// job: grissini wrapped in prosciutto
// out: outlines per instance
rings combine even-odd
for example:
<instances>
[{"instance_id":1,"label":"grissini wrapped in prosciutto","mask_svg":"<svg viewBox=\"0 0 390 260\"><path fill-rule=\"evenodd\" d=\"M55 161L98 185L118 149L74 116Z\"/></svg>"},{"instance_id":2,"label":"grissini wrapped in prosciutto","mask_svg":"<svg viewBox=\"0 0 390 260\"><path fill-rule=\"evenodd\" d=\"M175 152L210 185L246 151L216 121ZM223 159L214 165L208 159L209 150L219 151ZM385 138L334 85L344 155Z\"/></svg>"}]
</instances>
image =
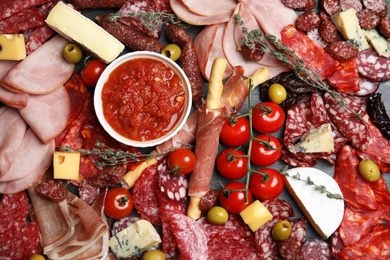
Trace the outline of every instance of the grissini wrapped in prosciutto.
<instances>
[{"instance_id":1,"label":"grissini wrapped in prosciutto","mask_svg":"<svg viewBox=\"0 0 390 260\"><path fill-rule=\"evenodd\" d=\"M221 105L229 113L228 116L230 116L241 109L248 94L249 79L253 79L253 85L256 86L268 80L270 74L268 69L264 67L255 72L251 77L244 80L242 79L243 71L243 67L237 66L233 74L226 82L223 89L221 100ZM184 144L191 144L195 142L196 132L198 121L198 108L189 116L184 126L174 137L159 145L155 148L157 149L151 153L162 153L169 150L180 147ZM134 169L130 171L123 177L122 186L129 189L133 187L135 182L146 168L158 162L158 160L154 158L143 161Z\"/></svg>"},{"instance_id":2,"label":"grissini wrapped in prosciutto","mask_svg":"<svg viewBox=\"0 0 390 260\"><path fill-rule=\"evenodd\" d=\"M202 197L206 194L209 189L212 177L216 157L218 150L220 132L224 123L225 117L224 109L221 109L221 99L223 87L223 75L227 64L227 60L223 58L218 58L214 60L211 72L208 95L207 96L206 102L201 105L198 110L198 125L196 135L196 144L194 153L197 160L195 168L191 174L189 185L189 189L190 203L187 211L187 215L195 219L199 219L201 211L199 208L199 203Z\"/></svg>"}]
</instances>

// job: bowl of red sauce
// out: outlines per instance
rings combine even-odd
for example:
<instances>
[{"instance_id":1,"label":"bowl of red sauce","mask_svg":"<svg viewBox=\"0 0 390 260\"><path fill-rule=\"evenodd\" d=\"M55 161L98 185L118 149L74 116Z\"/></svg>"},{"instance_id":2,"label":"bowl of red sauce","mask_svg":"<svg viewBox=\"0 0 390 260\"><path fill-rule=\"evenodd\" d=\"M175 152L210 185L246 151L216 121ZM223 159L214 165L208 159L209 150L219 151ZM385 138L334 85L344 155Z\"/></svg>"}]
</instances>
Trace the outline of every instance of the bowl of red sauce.
<instances>
[{"instance_id":1,"label":"bowl of red sauce","mask_svg":"<svg viewBox=\"0 0 390 260\"><path fill-rule=\"evenodd\" d=\"M192 99L190 83L182 69L172 60L160 54L146 51L139 51L126 54L113 61L103 72L96 85L94 96L94 107L99 121L105 130L114 138L124 144L136 147L151 147L164 142L172 137L184 126L191 109Z\"/></svg>"}]
</instances>

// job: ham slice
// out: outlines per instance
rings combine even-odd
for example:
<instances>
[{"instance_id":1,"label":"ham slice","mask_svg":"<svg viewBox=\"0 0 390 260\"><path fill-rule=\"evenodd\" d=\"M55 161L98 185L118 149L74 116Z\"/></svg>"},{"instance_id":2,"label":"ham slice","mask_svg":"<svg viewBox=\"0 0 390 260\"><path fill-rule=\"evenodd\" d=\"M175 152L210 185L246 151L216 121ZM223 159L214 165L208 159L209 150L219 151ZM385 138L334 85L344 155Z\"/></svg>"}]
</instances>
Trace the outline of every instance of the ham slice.
<instances>
[{"instance_id":1,"label":"ham slice","mask_svg":"<svg viewBox=\"0 0 390 260\"><path fill-rule=\"evenodd\" d=\"M180 19L189 24L200 26L201 25L205 25L218 24L226 22L230 19L231 15L231 12L228 12L220 14L209 16L205 16L197 14L188 9L188 7L181 1L183 0L170 0L170 4L173 11Z\"/></svg>"},{"instance_id":2,"label":"ham slice","mask_svg":"<svg viewBox=\"0 0 390 260\"><path fill-rule=\"evenodd\" d=\"M19 61L18 61L0 60L0 80L2 80L9 71L19 63Z\"/></svg>"},{"instance_id":3,"label":"ham slice","mask_svg":"<svg viewBox=\"0 0 390 260\"><path fill-rule=\"evenodd\" d=\"M182 1L188 8L188 9L197 14L207 16L211 16L226 13L232 12L235 8L237 4L237 1L233 0L215 0L211 1L207 0L182 0Z\"/></svg>"},{"instance_id":4,"label":"ham slice","mask_svg":"<svg viewBox=\"0 0 390 260\"><path fill-rule=\"evenodd\" d=\"M24 137L20 147L17 148L17 153L8 171L0 176L0 182L7 182L15 180L20 179L30 174L33 170L37 168L46 156L49 144L45 145L41 142L31 129L31 128L26 131L23 131L26 126L23 124L22 134Z\"/></svg>"},{"instance_id":5,"label":"ham slice","mask_svg":"<svg viewBox=\"0 0 390 260\"><path fill-rule=\"evenodd\" d=\"M6 174L17 157L18 150L21 145L26 132L27 125L20 115L18 111L15 109L4 106L0 109L3 113L0 112L0 122L2 122L0 125L0 179Z\"/></svg>"},{"instance_id":6,"label":"ham slice","mask_svg":"<svg viewBox=\"0 0 390 260\"><path fill-rule=\"evenodd\" d=\"M48 41L9 71L7 75L2 79L1 84L8 89L15 89L22 92L32 94L44 94L52 92L62 86L69 78L72 74L75 68L75 64L68 63L62 55L62 51L65 45L69 43L66 39L58 35Z\"/></svg>"},{"instance_id":7,"label":"ham slice","mask_svg":"<svg viewBox=\"0 0 390 260\"><path fill-rule=\"evenodd\" d=\"M58 203L42 197L35 192L35 185L29 189L29 193L35 214L35 218L40 230L41 236L41 243L44 253L51 259L106 259L108 252L108 226L103 211L101 202L98 207L94 205L95 208L91 207L72 193L68 193L67 198L63 201ZM50 179L51 173L50 171L41 179L46 180Z\"/></svg>"},{"instance_id":8,"label":"ham slice","mask_svg":"<svg viewBox=\"0 0 390 260\"><path fill-rule=\"evenodd\" d=\"M13 181L5 182L0 182L0 193L5 194L14 194L28 189L32 186L39 181L45 172L49 167L52 161L54 150L55 145L53 141L48 144L48 148L45 156L41 161L37 167L33 169L27 169L28 175L22 178Z\"/></svg>"},{"instance_id":9,"label":"ham slice","mask_svg":"<svg viewBox=\"0 0 390 260\"><path fill-rule=\"evenodd\" d=\"M0 85L0 101L9 106L17 109L24 108L27 104L29 96L29 94L23 93L18 93L12 92L6 89Z\"/></svg>"},{"instance_id":10,"label":"ham slice","mask_svg":"<svg viewBox=\"0 0 390 260\"><path fill-rule=\"evenodd\" d=\"M67 125L71 111L69 97L67 92L63 86L59 89L46 95L31 95L26 107L19 110L19 111L23 118L28 124L43 143L46 143L53 139L61 133Z\"/></svg>"},{"instance_id":11,"label":"ham slice","mask_svg":"<svg viewBox=\"0 0 390 260\"><path fill-rule=\"evenodd\" d=\"M219 57L226 58L224 52L222 48L222 41L226 23L222 23L220 24L210 25L205 27L196 37L194 40L194 44L196 51L197 57L202 74L208 81L209 79L212 65L214 60ZM224 73L223 78L224 80L228 78L233 72L233 67L229 64L228 64Z\"/></svg>"}]
</instances>

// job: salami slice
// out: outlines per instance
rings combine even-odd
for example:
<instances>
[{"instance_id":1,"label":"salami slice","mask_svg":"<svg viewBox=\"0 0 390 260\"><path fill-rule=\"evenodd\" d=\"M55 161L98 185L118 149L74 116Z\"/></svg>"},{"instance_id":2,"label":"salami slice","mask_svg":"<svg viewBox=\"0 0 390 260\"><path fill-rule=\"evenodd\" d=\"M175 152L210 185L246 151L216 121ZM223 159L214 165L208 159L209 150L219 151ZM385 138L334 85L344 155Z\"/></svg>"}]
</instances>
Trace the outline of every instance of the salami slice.
<instances>
[{"instance_id":1,"label":"salami slice","mask_svg":"<svg viewBox=\"0 0 390 260\"><path fill-rule=\"evenodd\" d=\"M359 49L354 45L346 41L336 41L338 42L331 43L326 46L325 51L331 56L338 61L341 62L356 58L359 54Z\"/></svg>"},{"instance_id":2,"label":"salami slice","mask_svg":"<svg viewBox=\"0 0 390 260\"><path fill-rule=\"evenodd\" d=\"M136 222L142 218L138 215L130 215L128 216L118 220L114 221L111 226L111 232L110 230L111 236L111 237L114 236L121 231L125 229Z\"/></svg>"},{"instance_id":3,"label":"salami slice","mask_svg":"<svg viewBox=\"0 0 390 260\"><path fill-rule=\"evenodd\" d=\"M380 21L380 16L378 12L366 8L361 11L357 13L357 15L359 22L360 27L367 30L371 30L378 26Z\"/></svg>"},{"instance_id":4,"label":"salami slice","mask_svg":"<svg viewBox=\"0 0 390 260\"><path fill-rule=\"evenodd\" d=\"M206 230L208 237L212 239L220 237L225 238L232 238L238 240L241 238L246 238L253 237L251 232L246 224L242 220L238 215L233 214L229 214L228 221L223 224L217 225L213 224L208 221L206 216L201 217L197 222Z\"/></svg>"},{"instance_id":5,"label":"salami slice","mask_svg":"<svg viewBox=\"0 0 390 260\"><path fill-rule=\"evenodd\" d=\"M345 247L340 236L340 234L338 230L336 230L332 235L329 242L330 252L332 259L338 259L338 253L342 251Z\"/></svg>"},{"instance_id":6,"label":"salami slice","mask_svg":"<svg viewBox=\"0 0 390 260\"><path fill-rule=\"evenodd\" d=\"M337 34L338 32L337 28L330 19L330 18L326 13L321 11L320 14L320 19L321 21L319 27L319 32L323 39L324 39L328 42L335 42L337 38Z\"/></svg>"},{"instance_id":7,"label":"salami slice","mask_svg":"<svg viewBox=\"0 0 390 260\"><path fill-rule=\"evenodd\" d=\"M319 32L318 28L314 29L313 29L307 32L307 36L313 41L315 42L323 48L325 48L327 46L328 42L323 38Z\"/></svg>"},{"instance_id":8,"label":"salami slice","mask_svg":"<svg viewBox=\"0 0 390 260\"><path fill-rule=\"evenodd\" d=\"M305 241L307 223L307 219L303 218L298 218L300 219L294 219L290 221L291 225L291 233L288 239L293 241L301 248Z\"/></svg>"},{"instance_id":9,"label":"salami slice","mask_svg":"<svg viewBox=\"0 0 390 260\"><path fill-rule=\"evenodd\" d=\"M179 201L177 202L185 201L187 197L188 181L187 175L181 175L170 173L167 165L167 161L165 160L159 164L158 168L159 184L161 192L165 193L171 200Z\"/></svg>"},{"instance_id":10,"label":"salami slice","mask_svg":"<svg viewBox=\"0 0 390 260\"><path fill-rule=\"evenodd\" d=\"M29 38L26 44L26 54L30 54L37 49L52 36L55 34L55 31L50 28L47 24L43 24L45 25L40 26L34 30L33 34Z\"/></svg>"},{"instance_id":11,"label":"salami slice","mask_svg":"<svg viewBox=\"0 0 390 260\"><path fill-rule=\"evenodd\" d=\"M199 207L200 210L208 210L212 207L217 205L218 199L218 198L220 191L218 190L209 190L201 199Z\"/></svg>"},{"instance_id":12,"label":"salami slice","mask_svg":"<svg viewBox=\"0 0 390 260\"><path fill-rule=\"evenodd\" d=\"M326 260L331 259L331 255L328 243L322 240L316 239L312 240L307 240L301 248L305 260Z\"/></svg>"},{"instance_id":13,"label":"salami slice","mask_svg":"<svg viewBox=\"0 0 390 260\"><path fill-rule=\"evenodd\" d=\"M351 8L355 9L356 13L357 12L361 11L363 7L361 1L359 0L339 0L339 2L340 6L343 11Z\"/></svg>"},{"instance_id":14,"label":"salami slice","mask_svg":"<svg viewBox=\"0 0 390 260\"><path fill-rule=\"evenodd\" d=\"M143 171L142 175L135 183L133 190L133 202L136 209L140 214L142 218L147 220L153 224L161 227L160 211L158 203L158 199L157 192L159 188L158 179L158 173L156 165L151 165Z\"/></svg>"},{"instance_id":15,"label":"salami slice","mask_svg":"<svg viewBox=\"0 0 390 260\"><path fill-rule=\"evenodd\" d=\"M315 0L282 0L283 4L290 8L295 10L298 11L311 10L315 8L316 2Z\"/></svg>"},{"instance_id":16,"label":"salami slice","mask_svg":"<svg viewBox=\"0 0 390 260\"><path fill-rule=\"evenodd\" d=\"M331 16L341 11L342 11L340 6L339 4L339 0L321 0L321 4L326 13Z\"/></svg>"},{"instance_id":17,"label":"salami slice","mask_svg":"<svg viewBox=\"0 0 390 260\"><path fill-rule=\"evenodd\" d=\"M90 184L84 179L79 186L79 195L80 199L86 202L87 204L92 205L92 204L100 193L100 189Z\"/></svg>"},{"instance_id":18,"label":"salami slice","mask_svg":"<svg viewBox=\"0 0 390 260\"><path fill-rule=\"evenodd\" d=\"M284 240L286 241L279 242L278 245L278 249L282 259L289 260L303 260L304 258L304 256L299 245L294 241L292 240Z\"/></svg>"},{"instance_id":19,"label":"salami slice","mask_svg":"<svg viewBox=\"0 0 390 260\"><path fill-rule=\"evenodd\" d=\"M273 215L273 219L282 220L288 219L295 216L295 215L294 211L292 207L287 201L279 199L273 199L271 200L266 200L261 203L269 210L269 212Z\"/></svg>"},{"instance_id":20,"label":"salami slice","mask_svg":"<svg viewBox=\"0 0 390 260\"><path fill-rule=\"evenodd\" d=\"M354 93L350 93L353 95L364 97L368 96L376 92L378 89L380 85L380 83L378 82L374 82L366 78L360 76L359 79L359 84L360 90Z\"/></svg>"},{"instance_id":21,"label":"salami slice","mask_svg":"<svg viewBox=\"0 0 390 260\"><path fill-rule=\"evenodd\" d=\"M312 11L306 11L298 16L296 23L296 26L298 30L306 32L319 27L320 22L320 18L318 14L316 12Z\"/></svg>"},{"instance_id":22,"label":"salami slice","mask_svg":"<svg viewBox=\"0 0 390 260\"><path fill-rule=\"evenodd\" d=\"M207 258L211 260L230 259L240 259L255 260L259 259L256 252L255 243L253 237L236 239L230 238L225 238L221 236L217 238L211 239L208 240L209 258Z\"/></svg>"},{"instance_id":23,"label":"salami slice","mask_svg":"<svg viewBox=\"0 0 390 260\"><path fill-rule=\"evenodd\" d=\"M379 12L386 10L386 4L384 0L362 0L364 6L369 9Z\"/></svg>"},{"instance_id":24,"label":"salami slice","mask_svg":"<svg viewBox=\"0 0 390 260\"><path fill-rule=\"evenodd\" d=\"M311 167L315 166L318 162L318 160L315 160L307 162L299 159L295 156L287 149L285 145L283 145L281 159L288 164L292 166L303 167Z\"/></svg>"},{"instance_id":25,"label":"salami slice","mask_svg":"<svg viewBox=\"0 0 390 260\"><path fill-rule=\"evenodd\" d=\"M377 82L386 81L390 79L390 58L383 57L378 55L373 48L368 48L368 49L361 51L357 59L357 64L360 75L369 79Z\"/></svg>"},{"instance_id":26,"label":"salami slice","mask_svg":"<svg viewBox=\"0 0 390 260\"><path fill-rule=\"evenodd\" d=\"M2 20L11 16L26 9L36 6L42 5L49 2L53 2L55 0L13 0L15 1L9 0L5 0L7 1L2 1L0 7L0 20Z\"/></svg>"},{"instance_id":27,"label":"salami slice","mask_svg":"<svg viewBox=\"0 0 390 260\"><path fill-rule=\"evenodd\" d=\"M390 17L386 16L381 18L379 24L379 30L381 34L388 38L390 38Z\"/></svg>"}]
</instances>

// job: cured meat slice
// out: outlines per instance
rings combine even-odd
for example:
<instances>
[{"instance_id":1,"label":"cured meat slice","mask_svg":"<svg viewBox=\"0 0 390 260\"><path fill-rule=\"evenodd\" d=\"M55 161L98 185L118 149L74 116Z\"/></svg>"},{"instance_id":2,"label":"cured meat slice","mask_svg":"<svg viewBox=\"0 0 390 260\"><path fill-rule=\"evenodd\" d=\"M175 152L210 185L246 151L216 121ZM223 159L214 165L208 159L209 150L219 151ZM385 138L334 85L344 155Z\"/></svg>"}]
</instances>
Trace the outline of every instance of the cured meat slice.
<instances>
[{"instance_id":1,"label":"cured meat slice","mask_svg":"<svg viewBox=\"0 0 390 260\"><path fill-rule=\"evenodd\" d=\"M359 24L362 29L371 30L378 26L380 21L380 13L373 10L367 9L363 9L363 10L357 13L358 21L359 19Z\"/></svg>"},{"instance_id":2,"label":"cured meat slice","mask_svg":"<svg viewBox=\"0 0 390 260\"><path fill-rule=\"evenodd\" d=\"M180 0L170 0L170 5L172 9L172 10L180 19L189 24L196 25L205 25L218 24L226 22L230 19L231 15L230 11L225 13L209 16L205 16L197 14L189 10L187 6Z\"/></svg>"},{"instance_id":3,"label":"cured meat slice","mask_svg":"<svg viewBox=\"0 0 390 260\"><path fill-rule=\"evenodd\" d=\"M301 248L304 258L305 259L313 259L324 260L331 259L331 254L328 243L322 240L318 239L313 239L315 240L309 240L304 243L304 244Z\"/></svg>"},{"instance_id":4,"label":"cured meat slice","mask_svg":"<svg viewBox=\"0 0 390 260\"><path fill-rule=\"evenodd\" d=\"M364 6L369 9L379 12L386 10L386 4L384 0L362 0Z\"/></svg>"},{"instance_id":5,"label":"cured meat slice","mask_svg":"<svg viewBox=\"0 0 390 260\"><path fill-rule=\"evenodd\" d=\"M389 259L390 255L390 225L384 225L380 224L373 227L371 231L363 238L358 242L346 248L339 253L339 257L346 259L357 259L361 258L370 259Z\"/></svg>"},{"instance_id":6,"label":"cured meat slice","mask_svg":"<svg viewBox=\"0 0 390 260\"><path fill-rule=\"evenodd\" d=\"M13 34L32 28L40 26L45 24L46 14L41 11L37 8L33 7L32 8L26 9L15 14L7 18L0 21L0 34Z\"/></svg>"},{"instance_id":7,"label":"cured meat slice","mask_svg":"<svg viewBox=\"0 0 390 260\"><path fill-rule=\"evenodd\" d=\"M21 145L26 132L27 125L20 115L18 111L12 108L7 108L4 112L0 114L0 121L2 122L0 126L0 179L5 175L10 168L12 164L17 156L18 150Z\"/></svg>"},{"instance_id":8,"label":"cured meat slice","mask_svg":"<svg viewBox=\"0 0 390 260\"><path fill-rule=\"evenodd\" d=\"M19 0L20 1L15 1L5 0L7 1L2 1L2 5L0 7L0 20L2 20L11 16L26 9L36 6L42 5L49 2L51 2L54 0L27 0L23 1Z\"/></svg>"},{"instance_id":9,"label":"cured meat slice","mask_svg":"<svg viewBox=\"0 0 390 260\"><path fill-rule=\"evenodd\" d=\"M359 74L373 81L381 82L386 81L390 79L390 58L382 57L384 56L379 56L373 48L369 48L360 52L359 56L357 58L357 63Z\"/></svg>"},{"instance_id":10,"label":"cured meat slice","mask_svg":"<svg viewBox=\"0 0 390 260\"><path fill-rule=\"evenodd\" d=\"M210 2L206 0L182 0L184 4L188 7L188 9L195 13L200 15L209 16L216 15L224 13L228 13L232 12L235 8L237 3L235 0L217 0L213 1L212 5L210 5Z\"/></svg>"},{"instance_id":11,"label":"cured meat slice","mask_svg":"<svg viewBox=\"0 0 390 260\"><path fill-rule=\"evenodd\" d=\"M292 166L307 167L311 167L315 166L318 162L318 160L315 160L307 162L299 159L295 156L287 149L285 145L283 145L281 159L288 164Z\"/></svg>"},{"instance_id":12,"label":"cured meat slice","mask_svg":"<svg viewBox=\"0 0 390 260\"><path fill-rule=\"evenodd\" d=\"M34 169L29 168L27 171L28 175L20 179L15 180L7 182L0 182L0 193L7 194L13 194L27 189L39 181L42 176L49 167L52 161L54 150L54 140L48 144L47 153L43 159L38 166Z\"/></svg>"},{"instance_id":13,"label":"cured meat slice","mask_svg":"<svg viewBox=\"0 0 390 260\"><path fill-rule=\"evenodd\" d=\"M47 24L37 27L36 28L26 43L26 53L29 55L34 51L37 49L44 43L52 36L55 34L55 31L50 28Z\"/></svg>"},{"instance_id":14,"label":"cured meat slice","mask_svg":"<svg viewBox=\"0 0 390 260\"><path fill-rule=\"evenodd\" d=\"M342 68L342 66L328 54L318 45L309 38L302 32L298 31L293 25L289 25L281 31L282 39L282 43L286 45L291 49L295 51L298 57L305 61L306 65L312 69L314 73L318 74L322 80L331 77L334 73Z\"/></svg>"},{"instance_id":15,"label":"cured meat slice","mask_svg":"<svg viewBox=\"0 0 390 260\"><path fill-rule=\"evenodd\" d=\"M156 165L151 165L143 172L141 176L136 182L134 186L133 193L133 200L134 206L141 215L142 218L147 220L153 224L159 226L161 226L160 212L157 193L159 189L158 176L158 170Z\"/></svg>"},{"instance_id":16,"label":"cured meat slice","mask_svg":"<svg viewBox=\"0 0 390 260\"><path fill-rule=\"evenodd\" d=\"M7 73L14 67L19 63L19 61L1 60L0 61L0 80L2 80Z\"/></svg>"},{"instance_id":17,"label":"cured meat slice","mask_svg":"<svg viewBox=\"0 0 390 260\"><path fill-rule=\"evenodd\" d=\"M345 247L345 246L343 243L338 230L336 230L331 237L329 242L330 252L332 259L337 259L338 257L338 253L342 251Z\"/></svg>"},{"instance_id":18,"label":"cured meat slice","mask_svg":"<svg viewBox=\"0 0 390 260\"><path fill-rule=\"evenodd\" d=\"M140 216L136 215L130 215L128 216L123 218L115 221L112 223L110 235L112 237L114 236L121 231L125 229L136 222L141 219Z\"/></svg>"},{"instance_id":19,"label":"cured meat slice","mask_svg":"<svg viewBox=\"0 0 390 260\"><path fill-rule=\"evenodd\" d=\"M15 136L15 138L22 138L20 143L20 139L16 142L20 145L16 148L9 147L10 150L15 149L15 153L11 162L8 162L9 169L1 174L0 178L0 182L6 182L14 180L20 179L26 176L39 165L45 156L50 145L44 145L38 138L31 129L25 130L26 126L23 121L21 128L19 136ZM7 164L7 159L3 161ZM9 111L13 111L7 110L3 115ZM17 128L13 130L17 130Z\"/></svg>"},{"instance_id":20,"label":"cured meat slice","mask_svg":"<svg viewBox=\"0 0 390 260\"><path fill-rule=\"evenodd\" d=\"M85 178L80 184L79 187L79 198L86 202L89 205L91 205L95 200L100 193L100 188L90 185L86 180Z\"/></svg>"},{"instance_id":21,"label":"cured meat slice","mask_svg":"<svg viewBox=\"0 0 390 260\"><path fill-rule=\"evenodd\" d=\"M165 193L168 197L170 199L174 200L178 202L185 201L187 197L188 180L185 175L181 175L172 173L170 173L165 159L164 161L160 163L158 167L159 177L159 184L161 192Z\"/></svg>"},{"instance_id":22,"label":"cured meat slice","mask_svg":"<svg viewBox=\"0 0 390 260\"><path fill-rule=\"evenodd\" d=\"M230 238L219 237L216 239L209 239L208 243L209 255L209 259L217 260L222 259L238 259L257 260L258 256L256 252L255 245L253 237L236 239Z\"/></svg>"},{"instance_id":23,"label":"cured meat slice","mask_svg":"<svg viewBox=\"0 0 390 260\"><path fill-rule=\"evenodd\" d=\"M178 246L182 259L204 260L208 259L209 253L207 243L207 236L204 230L200 224L195 220L188 216L176 213L167 217L171 226L175 237L178 243Z\"/></svg>"},{"instance_id":24,"label":"cured meat slice","mask_svg":"<svg viewBox=\"0 0 390 260\"><path fill-rule=\"evenodd\" d=\"M306 32L314 29L319 27L320 22L320 18L318 14L314 11L307 11L301 14L300 14L296 22L296 26L298 30Z\"/></svg>"},{"instance_id":25,"label":"cured meat slice","mask_svg":"<svg viewBox=\"0 0 390 260\"><path fill-rule=\"evenodd\" d=\"M337 71L329 78L328 79L329 84L333 86L338 90L341 92L346 93L355 93L359 91L360 89L358 69L356 63L356 59L352 59L341 62L343 69Z\"/></svg>"},{"instance_id":26,"label":"cured meat slice","mask_svg":"<svg viewBox=\"0 0 390 260\"><path fill-rule=\"evenodd\" d=\"M319 32L323 39L324 39L328 42L335 42L337 39L337 35L338 31L336 26L333 23L330 18L326 13L322 12L320 12L320 19Z\"/></svg>"},{"instance_id":27,"label":"cured meat slice","mask_svg":"<svg viewBox=\"0 0 390 260\"><path fill-rule=\"evenodd\" d=\"M359 76L359 84L360 90L354 93L351 94L355 95L364 97L367 96L368 96L374 93L378 90L380 83L371 81L370 80L363 77Z\"/></svg>"},{"instance_id":28,"label":"cured meat slice","mask_svg":"<svg viewBox=\"0 0 390 260\"><path fill-rule=\"evenodd\" d=\"M338 42L331 43L326 46L325 51L329 54L335 59L340 62L343 62L352 59L356 58L359 54L359 49L354 45L346 41L336 41ZM345 70L345 64L341 63L343 64ZM356 63L354 66L356 67Z\"/></svg>"},{"instance_id":29,"label":"cured meat slice","mask_svg":"<svg viewBox=\"0 0 390 260\"><path fill-rule=\"evenodd\" d=\"M282 259L291 260L302 260L304 259L303 254L300 248L297 243L291 240L284 240L286 241L279 242L278 245L278 251Z\"/></svg>"},{"instance_id":30,"label":"cured meat slice","mask_svg":"<svg viewBox=\"0 0 390 260\"><path fill-rule=\"evenodd\" d=\"M371 138L368 144L367 150L363 151L381 162L385 164L389 164L390 162L390 144L388 140L375 125L371 120L367 120L369 121L368 130L370 134Z\"/></svg>"},{"instance_id":31,"label":"cured meat slice","mask_svg":"<svg viewBox=\"0 0 390 260\"><path fill-rule=\"evenodd\" d=\"M351 8L355 9L356 13L357 12L361 11L363 7L361 1L359 0L339 0L339 3L342 10L344 11Z\"/></svg>"},{"instance_id":32,"label":"cured meat slice","mask_svg":"<svg viewBox=\"0 0 390 260\"><path fill-rule=\"evenodd\" d=\"M322 37L319 32L318 28L314 29L313 29L307 32L307 36L313 41L315 42L323 48L325 48L327 46L328 42L324 39Z\"/></svg>"},{"instance_id":33,"label":"cured meat slice","mask_svg":"<svg viewBox=\"0 0 390 260\"><path fill-rule=\"evenodd\" d=\"M157 40L161 37L163 27L162 26L162 19L154 19L150 21L147 16L142 16L142 13L149 12L154 13L158 11L155 5L153 0L146 0L142 1L134 0L130 0L123 4L119 11L121 13L125 16L116 19L126 25L132 27L137 30Z\"/></svg>"},{"instance_id":34,"label":"cured meat slice","mask_svg":"<svg viewBox=\"0 0 390 260\"><path fill-rule=\"evenodd\" d=\"M0 102L2 102L7 105L14 108L19 109L24 108L27 104L29 96L29 94L23 93L15 93L8 90L4 88L0 85Z\"/></svg>"},{"instance_id":35,"label":"cured meat slice","mask_svg":"<svg viewBox=\"0 0 390 260\"><path fill-rule=\"evenodd\" d=\"M340 6L339 4L339 0L321 0L321 4L326 13L331 16L337 13L342 11Z\"/></svg>"},{"instance_id":36,"label":"cured meat slice","mask_svg":"<svg viewBox=\"0 0 390 260\"><path fill-rule=\"evenodd\" d=\"M33 94L45 94L53 91L59 88L69 79L73 72L75 67L75 64L68 63L62 55L62 50L68 42L67 40L60 36L56 36L44 44L12 69L3 79L1 82L6 88L8 86L22 92Z\"/></svg>"},{"instance_id":37,"label":"cured meat slice","mask_svg":"<svg viewBox=\"0 0 390 260\"><path fill-rule=\"evenodd\" d=\"M65 128L68 123L71 111L69 97L64 87L61 87L55 91L45 95L31 95L26 106L19 111L23 118L28 124L43 143L47 143L59 135Z\"/></svg>"},{"instance_id":38,"label":"cured meat slice","mask_svg":"<svg viewBox=\"0 0 390 260\"><path fill-rule=\"evenodd\" d=\"M293 241L301 248L305 241L307 223L307 219L303 218L299 218L301 219L294 219L290 221L291 225L291 233L289 238L287 239Z\"/></svg>"}]
</instances>

